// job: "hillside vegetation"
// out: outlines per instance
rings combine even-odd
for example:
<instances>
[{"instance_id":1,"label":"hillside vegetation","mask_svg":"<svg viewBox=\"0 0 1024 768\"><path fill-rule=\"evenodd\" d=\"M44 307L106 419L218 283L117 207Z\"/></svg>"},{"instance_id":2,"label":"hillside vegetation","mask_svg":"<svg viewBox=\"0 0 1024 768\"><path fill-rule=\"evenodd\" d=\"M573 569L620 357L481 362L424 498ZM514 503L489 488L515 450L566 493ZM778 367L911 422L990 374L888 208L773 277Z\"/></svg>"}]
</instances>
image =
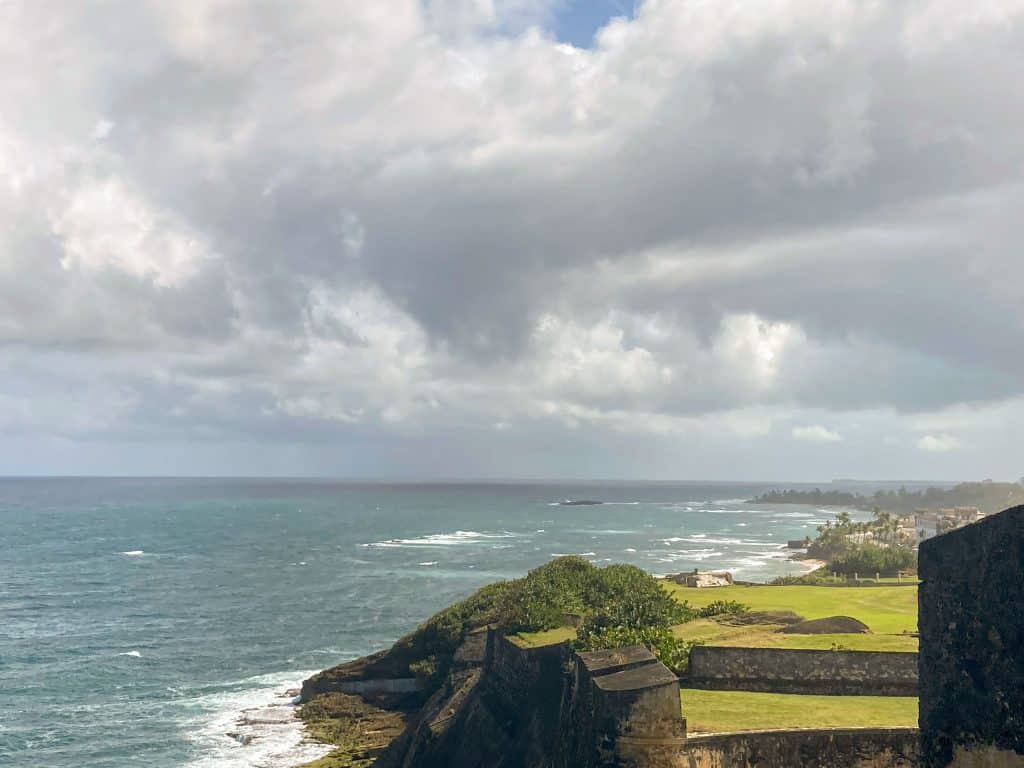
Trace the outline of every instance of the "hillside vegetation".
<instances>
[{"instance_id":1,"label":"hillside vegetation","mask_svg":"<svg viewBox=\"0 0 1024 768\"><path fill-rule=\"evenodd\" d=\"M894 490L881 490L869 496L842 491L814 489L810 490L774 490L757 497L751 502L771 504L791 503L821 506L841 506L867 510L878 509L899 514L909 514L920 508L936 509L960 506L976 506L988 515L1013 506L1024 504L1024 485L1017 483L1003 483L984 481L961 483L949 489L933 487L918 491L910 491L905 488Z\"/></svg>"},{"instance_id":2,"label":"hillside vegetation","mask_svg":"<svg viewBox=\"0 0 1024 768\"><path fill-rule=\"evenodd\" d=\"M636 566L620 564L599 568L580 557L561 557L535 569L522 578L487 585L469 597L436 614L360 670L360 676L421 677L432 690L446 676L454 653L470 631L490 624L510 635L521 633L520 637L544 637L546 642L574 639L577 649L594 650L643 643L672 668L680 669L685 664L689 646L672 634L671 627L699 617L737 608L729 605L709 605L696 609L671 597L663 583ZM581 624L576 633L565 629L567 615L580 616Z\"/></svg>"}]
</instances>

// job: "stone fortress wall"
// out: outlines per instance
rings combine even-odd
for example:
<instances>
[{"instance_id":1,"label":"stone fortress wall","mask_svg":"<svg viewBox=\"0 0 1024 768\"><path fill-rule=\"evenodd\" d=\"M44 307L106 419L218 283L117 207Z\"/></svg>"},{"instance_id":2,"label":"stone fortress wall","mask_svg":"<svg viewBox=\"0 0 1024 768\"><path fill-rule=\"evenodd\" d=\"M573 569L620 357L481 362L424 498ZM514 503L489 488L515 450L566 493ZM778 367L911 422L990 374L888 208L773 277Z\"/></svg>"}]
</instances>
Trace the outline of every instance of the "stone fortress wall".
<instances>
[{"instance_id":1,"label":"stone fortress wall","mask_svg":"<svg viewBox=\"0 0 1024 768\"><path fill-rule=\"evenodd\" d=\"M690 653L689 685L698 688L808 694L915 696L918 689L917 653L812 650L765 648L742 648L695 646Z\"/></svg>"},{"instance_id":2,"label":"stone fortress wall","mask_svg":"<svg viewBox=\"0 0 1024 768\"><path fill-rule=\"evenodd\" d=\"M850 729L790 730L768 731L692 736L688 739L683 767L690 768L912 768L918 765L918 731L914 728L854 728Z\"/></svg>"},{"instance_id":3,"label":"stone fortress wall","mask_svg":"<svg viewBox=\"0 0 1024 768\"><path fill-rule=\"evenodd\" d=\"M548 747L545 764L562 768L629 766L636 768L762 768L909 768L917 765L918 735L915 728L882 728L773 731L687 736L676 677L645 648L635 647L587 653L574 653L567 644L525 649L497 632L489 633L483 684L507 702L508 710L527 706L539 685L550 688L544 696L550 702L556 695L551 688L552 679L561 679L561 706L547 715L562 720Z\"/></svg>"},{"instance_id":4,"label":"stone fortress wall","mask_svg":"<svg viewBox=\"0 0 1024 768\"><path fill-rule=\"evenodd\" d=\"M920 678L920 721L923 768L1024 768L1024 505L989 517L979 522L921 543L919 552Z\"/></svg>"}]
</instances>

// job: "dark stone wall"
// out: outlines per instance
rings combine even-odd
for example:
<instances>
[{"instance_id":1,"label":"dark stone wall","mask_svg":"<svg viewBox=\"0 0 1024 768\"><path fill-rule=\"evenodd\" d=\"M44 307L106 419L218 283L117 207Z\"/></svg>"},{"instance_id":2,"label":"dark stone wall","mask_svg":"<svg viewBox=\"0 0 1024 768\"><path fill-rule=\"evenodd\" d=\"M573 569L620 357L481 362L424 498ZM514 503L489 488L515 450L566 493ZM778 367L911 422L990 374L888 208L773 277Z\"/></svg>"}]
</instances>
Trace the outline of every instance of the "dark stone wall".
<instances>
[{"instance_id":1,"label":"dark stone wall","mask_svg":"<svg viewBox=\"0 0 1024 768\"><path fill-rule=\"evenodd\" d=\"M1024 535L1024 507L1016 507L966 527L923 542L919 554L919 625L921 637L920 670L922 765L928 768L944 768L951 765L1024 765ZM971 753L991 756L983 763L970 757Z\"/></svg>"},{"instance_id":2,"label":"dark stone wall","mask_svg":"<svg viewBox=\"0 0 1024 768\"><path fill-rule=\"evenodd\" d=\"M786 693L849 695L889 695L912 696L918 693L918 666L916 653L798 650L766 648L731 648L698 646L691 649L689 667L689 684L694 687L722 690L741 690Z\"/></svg>"},{"instance_id":3,"label":"dark stone wall","mask_svg":"<svg viewBox=\"0 0 1024 768\"><path fill-rule=\"evenodd\" d=\"M686 768L907 768L918 765L918 731L912 728L887 729L839 729L755 732L692 737L688 740L685 759L682 764Z\"/></svg>"}]
</instances>

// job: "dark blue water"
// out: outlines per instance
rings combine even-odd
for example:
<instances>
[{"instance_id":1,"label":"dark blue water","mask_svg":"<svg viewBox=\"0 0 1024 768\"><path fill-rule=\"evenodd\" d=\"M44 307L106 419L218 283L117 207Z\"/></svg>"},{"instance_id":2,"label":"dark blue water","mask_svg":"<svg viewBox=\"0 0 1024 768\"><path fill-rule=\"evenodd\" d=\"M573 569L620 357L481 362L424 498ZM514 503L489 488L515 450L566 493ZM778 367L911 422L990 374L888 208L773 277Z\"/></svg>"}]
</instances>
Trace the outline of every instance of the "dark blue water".
<instances>
[{"instance_id":1,"label":"dark blue water","mask_svg":"<svg viewBox=\"0 0 1024 768\"><path fill-rule=\"evenodd\" d=\"M781 551L787 539L806 536L831 513L805 507L764 507L742 502L769 485L360 485L311 481L0 479L0 765L15 768L110 768L116 766L289 766L318 755L317 747L304 746L285 692L310 672L385 646L433 613L485 583L522 574L558 554L582 554L598 564L625 560L660 574L696 567L731 568L739 577L757 581L802 569ZM603 506L551 506L565 498L602 499ZM243 731L258 737L247 747L226 735ZM237 725L244 710L261 723Z\"/></svg>"}]
</instances>

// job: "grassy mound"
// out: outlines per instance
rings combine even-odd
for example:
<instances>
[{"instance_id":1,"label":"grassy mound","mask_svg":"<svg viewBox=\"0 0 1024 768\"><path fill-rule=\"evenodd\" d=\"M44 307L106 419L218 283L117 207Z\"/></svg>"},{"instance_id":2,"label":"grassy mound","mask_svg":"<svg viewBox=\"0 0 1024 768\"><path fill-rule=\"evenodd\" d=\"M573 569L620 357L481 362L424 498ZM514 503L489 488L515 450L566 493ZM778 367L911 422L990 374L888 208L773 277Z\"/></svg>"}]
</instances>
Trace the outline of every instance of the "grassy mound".
<instances>
[{"instance_id":1,"label":"grassy mound","mask_svg":"<svg viewBox=\"0 0 1024 768\"><path fill-rule=\"evenodd\" d=\"M804 621L786 626L780 631L784 633L817 635L830 634L864 634L870 632L869 627L857 619L847 616L835 616Z\"/></svg>"}]
</instances>

